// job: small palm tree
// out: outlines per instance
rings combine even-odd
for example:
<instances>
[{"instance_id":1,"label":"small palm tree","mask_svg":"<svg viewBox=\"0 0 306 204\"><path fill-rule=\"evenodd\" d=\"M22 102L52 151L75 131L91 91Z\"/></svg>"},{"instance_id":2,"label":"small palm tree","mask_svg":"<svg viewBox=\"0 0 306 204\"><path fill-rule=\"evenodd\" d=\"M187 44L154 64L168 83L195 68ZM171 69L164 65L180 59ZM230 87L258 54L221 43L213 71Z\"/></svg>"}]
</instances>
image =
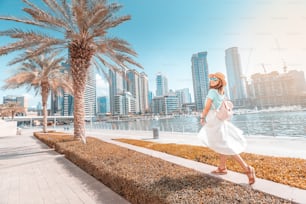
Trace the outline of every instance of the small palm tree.
<instances>
[{"instance_id":1,"label":"small palm tree","mask_svg":"<svg viewBox=\"0 0 306 204\"><path fill-rule=\"evenodd\" d=\"M74 135L77 139L81 139L86 143L85 131L84 112L84 95L88 70L91 65L95 66L103 73L108 73L103 69L106 68L116 71L123 69L128 69L128 64L142 67L129 56L136 56L136 52L132 50L127 42L121 39L107 36L108 30L130 19L130 16L115 17L115 13L119 11L122 6L116 3L107 4L107 0L44 0L44 8L41 8L27 0L22 0L29 6L23 9L31 18L22 19L14 17L0 17L0 19L24 23L36 26L62 34L50 36L37 31L31 31L27 32L19 29L12 29L0 32L0 36L9 36L20 40L0 48L0 55L6 54L19 50L30 48L34 48L35 52L25 55L24 59L39 55L47 50L68 50L70 65L73 79L74 99Z\"/></svg>"},{"instance_id":2,"label":"small palm tree","mask_svg":"<svg viewBox=\"0 0 306 204\"><path fill-rule=\"evenodd\" d=\"M59 53L52 53L54 54L38 56L21 63L21 66L18 67L13 75L6 80L3 89L13 89L18 88L22 86L26 86L28 91L34 88L36 96L40 92L42 97L43 115L43 132L47 133L47 102L50 91L57 95L61 94L63 90L68 93L72 93L72 80L69 76L68 72L65 67L62 66L63 58L54 58Z\"/></svg>"},{"instance_id":3,"label":"small palm tree","mask_svg":"<svg viewBox=\"0 0 306 204\"><path fill-rule=\"evenodd\" d=\"M8 102L10 103L2 104L1 103L0 110L0 114L2 118L6 116L11 116L12 120L13 120L17 112L18 113L25 113L25 108L19 104L15 102Z\"/></svg>"}]
</instances>

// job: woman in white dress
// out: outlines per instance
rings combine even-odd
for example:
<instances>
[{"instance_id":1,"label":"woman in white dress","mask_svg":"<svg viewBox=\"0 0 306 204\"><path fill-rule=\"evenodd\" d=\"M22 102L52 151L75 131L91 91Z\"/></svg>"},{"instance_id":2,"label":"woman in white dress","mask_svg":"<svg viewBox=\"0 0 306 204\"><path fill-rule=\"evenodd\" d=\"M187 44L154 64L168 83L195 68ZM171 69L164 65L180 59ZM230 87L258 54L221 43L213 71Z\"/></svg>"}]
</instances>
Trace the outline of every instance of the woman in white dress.
<instances>
[{"instance_id":1,"label":"woman in white dress","mask_svg":"<svg viewBox=\"0 0 306 204\"><path fill-rule=\"evenodd\" d=\"M201 123L203 126L198 135L205 145L219 154L220 162L218 168L211 173L221 175L227 174L226 162L228 156L232 156L241 166L245 171L246 175L248 176L249 184L251 185L255 183L255 171L253 167L248 165L241 157L239 154L245 150L246 146L246 141L241 130L236 127L230 122L225 120L223 121L216 117L216 109L218 109L222 102L224 98L224 88L226 85L225 77L222 73L218 72L217 73L209 75L210 84L210 88L208 94L206 98L205 106L201 115Z\"/></svg>"}]
</instances>

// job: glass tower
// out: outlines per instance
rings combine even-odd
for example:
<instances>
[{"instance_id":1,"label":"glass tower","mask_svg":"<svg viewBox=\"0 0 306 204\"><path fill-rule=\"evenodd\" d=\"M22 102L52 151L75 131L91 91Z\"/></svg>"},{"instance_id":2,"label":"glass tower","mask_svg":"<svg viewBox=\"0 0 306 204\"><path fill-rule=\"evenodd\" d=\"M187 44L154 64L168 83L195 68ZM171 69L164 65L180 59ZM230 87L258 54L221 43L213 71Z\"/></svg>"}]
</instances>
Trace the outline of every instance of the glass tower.
<instances>
[{"instance_id":1,"label":"glass tower","mask_svg":"<svg viewBox=\"0 0 306 204\"><path fill-rule=\"evenodd\" d=\"M246 91L246 79L243 74L241 66L240 56L237 47L233 47L225 50L225 58L227 74L229 95L231 100L233 101L236 107L242 107L245 105L245 101L247 96Z\"/></svg>"},{"instance_id":2,"label":"glass tower","mask_svg":"<svg viewBox=\"0 0 306 204\"><path fill-rule=\"evenodd\" d=\"M202 111L205 104L206 95L207 95L209 88L208 74L209 74L207 59L207 52L198 52L200 53L193 54L191 59L192 65L192 77L193 81L194 97L196 109L198 111Z\"/></svg>"},{"instance_id":3,"label":"glass tower","mask_svg":"<svg viewBox=\"0 0 306 204\"><path fill-rule=\"evenodd\" d=\"M156 96L163 96L167 94L168 92L168 81L166 77L160 73L157 73L156 78Z\"/></svg>"}]
</instances>

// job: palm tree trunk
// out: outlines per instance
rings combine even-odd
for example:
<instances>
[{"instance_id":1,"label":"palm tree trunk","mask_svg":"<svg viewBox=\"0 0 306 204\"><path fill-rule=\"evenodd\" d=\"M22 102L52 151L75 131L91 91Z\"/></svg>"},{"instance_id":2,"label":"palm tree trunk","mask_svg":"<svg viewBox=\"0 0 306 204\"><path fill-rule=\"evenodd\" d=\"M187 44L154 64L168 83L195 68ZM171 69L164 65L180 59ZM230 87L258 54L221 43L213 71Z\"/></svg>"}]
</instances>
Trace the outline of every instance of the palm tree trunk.
<instances>
[{"instance_id":1,"label":"palm tree trunk","mask_svg":"<svg viewBox=\"0 0 306 204\"><path fill-rule=\"evenodd\" d=\"M49 89L48 83L42 83L41 87L42 87L41 91L42 99L43 115L43 132L46 133L47 131L47 114L48 116L47 111L47 101L48 97Z\"/></svg>"},{"instance_id":2,"label":"palm tree trunk","mask_svg":"<svg viewBox=\"0 0 306 204\"><path fill-rule=\"evenodd\" d=\"M84 144L86 143L85 126L85 116L84 103L84 99L85 85L84 85L80 83L75 83L74 81L73 85L74 93L74 135L75 139L82 140Z\"/></svg>"},{"instance_id":3,"label":"palm tree trunk","mask_svg":"<svg viewBox=\"0 0 306 204\"><path fill-rule=\"evenodd\" d=\"M83 39L73 41L69 46L70 62L73 81L74 97L74 135L75 139L81 139L85 145L86 144L85 125L85 120L84 99L84 95L86 84L87 77L91 59L93 51L88 45L89 42Z\"/></svg>"}]
</instances>

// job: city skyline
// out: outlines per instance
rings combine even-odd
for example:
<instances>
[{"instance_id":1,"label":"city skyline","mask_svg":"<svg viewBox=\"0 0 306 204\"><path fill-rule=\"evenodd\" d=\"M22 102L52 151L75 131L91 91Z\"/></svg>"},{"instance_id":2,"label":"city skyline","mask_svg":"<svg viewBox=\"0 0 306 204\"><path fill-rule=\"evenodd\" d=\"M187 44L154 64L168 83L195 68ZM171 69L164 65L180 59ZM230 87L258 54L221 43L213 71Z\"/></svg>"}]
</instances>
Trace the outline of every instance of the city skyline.
<instances>
[{"instance_id":1,"label":"city skyline","mask_svg":"<svg viewBox=\"0 0 306 204\"><path fill-rule=\"evenodd\" d=\"M282 72L283 60L287 65L288 71L292 69L306 71L306 61L304 56L306 52L306 26L302 25L306 22L306 16L303 12L306 7L306 2L286 0L275 1L267 0L252 0L247 2L240 0L228 0L212 2L199 0L181 1L170 0L166 1L156 0L157 1L132 2L117 0L123 7L119 14L125 15L129 13L133 19L112 30L110 34L127 40L139 55L135 60L142 64L149 79L149 89L155 94L155 78L157 73L161 72L168 78L169 88L174 90L188 88L193 93L191 67L191 58L194 53L207 52L209 72L220 71L226 73L225 58L225 50L231 47L238 47L241 60L242 70L247 77L256 72L263 73L262 63L266 66L267 72L276 71ZM18 0L0 1L0 15L24 16L20 9L25 5ZM0 56L0 68L3 73L0 77L0 86L4 85L3 80L8 77L9 68L6 67L7 63L14 55ZM6 95L20 94L24 95L24 89L16 90L1 91L0 98ZM105 81L97 77L98 91L107 90ZM0 21L1 30L11 27L12 23ZM0 45L8 42L7 38L1 37ZM28 104L33 105L30 96ZM21 24L14 24L21 28ZM97 92L97 96L104 95Z\"/></svg>"}]
</instances>

